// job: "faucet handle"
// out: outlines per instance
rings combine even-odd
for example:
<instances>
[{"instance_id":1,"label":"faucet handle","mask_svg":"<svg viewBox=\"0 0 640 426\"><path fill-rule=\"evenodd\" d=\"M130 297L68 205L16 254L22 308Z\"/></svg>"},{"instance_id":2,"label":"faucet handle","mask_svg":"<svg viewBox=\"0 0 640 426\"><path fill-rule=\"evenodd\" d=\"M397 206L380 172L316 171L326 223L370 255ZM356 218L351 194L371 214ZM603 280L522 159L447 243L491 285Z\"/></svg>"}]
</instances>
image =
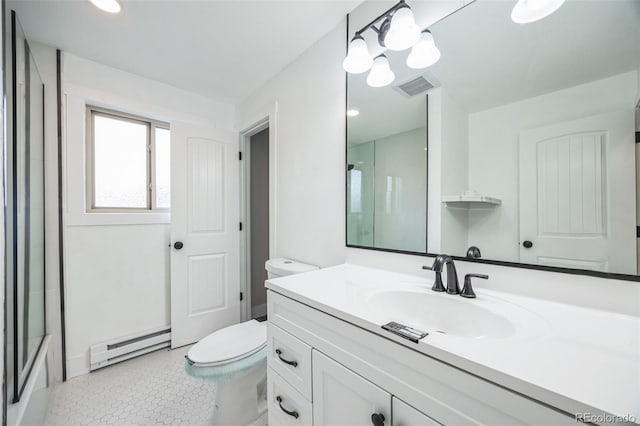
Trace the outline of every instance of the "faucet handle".
<instances>
[{"instance_id":1,"label":"faucet handle","mask_svg":"<svg viewBox=\"0 0 640 426\"><path fill-rule=\"evenodd\" d=\"M480 274L475 274L465 274L464 284L463 288L460 294L462 297L469 298L476 298L476 295L472 288L471 279L472 277L484 279L488 279L489 277L488 275Z\"/></svg>"},{"instance_id":2,"label":"faucet handle","mask_svg":"<svg viewBox=\"0 0 640 426\"><path fill-rule=\"evenodd\" d=\"M432 290L438 292L443 292L446 290L443 284L442 280L441 271L436 268L432 266L425 266L421 266L423 270L430 270L435 272L435 279L434 283L432 287Z\"/></svg>"}]
</instances>

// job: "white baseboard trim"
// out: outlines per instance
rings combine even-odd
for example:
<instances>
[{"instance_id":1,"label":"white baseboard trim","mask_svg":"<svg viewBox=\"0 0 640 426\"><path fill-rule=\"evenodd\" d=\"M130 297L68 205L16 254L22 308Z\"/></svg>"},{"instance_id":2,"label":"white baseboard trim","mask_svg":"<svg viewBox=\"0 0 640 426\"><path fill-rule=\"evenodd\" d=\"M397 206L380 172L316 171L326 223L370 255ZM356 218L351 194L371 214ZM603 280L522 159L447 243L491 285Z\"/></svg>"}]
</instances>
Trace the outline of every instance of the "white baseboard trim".
<instances>
[{"instance_id":1,"label":"white baseboard trim","mask_svg":"<svg viewBox=\"0 0 640 426\"><path fill-rule=\"evenodd\" d=\"M262 317L267 315L267 305L265 302L264 304L256 305L257 306L252 306L251 310L252 318L257 318Z\"/></svg>"},{"instance_id":2,"label":"white baseboard trim","mask_svg":"<svg viewBox=\"0 0 640 426\"><path fill-rule=\"evenodd\" d=\"M66 359L67 373L67 379L68 379L90 373L90 361L88 351L87 353L71 357Z\"/></svg>"}]
</instances>

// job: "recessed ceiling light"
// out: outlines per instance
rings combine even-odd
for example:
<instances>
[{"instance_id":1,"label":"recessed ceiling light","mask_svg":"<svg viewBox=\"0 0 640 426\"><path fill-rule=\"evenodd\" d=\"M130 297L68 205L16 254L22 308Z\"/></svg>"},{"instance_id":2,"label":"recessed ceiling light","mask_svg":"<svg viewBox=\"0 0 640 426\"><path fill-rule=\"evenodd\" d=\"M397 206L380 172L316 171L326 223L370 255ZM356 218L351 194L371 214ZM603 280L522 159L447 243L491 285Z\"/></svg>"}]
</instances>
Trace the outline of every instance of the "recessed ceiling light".
<instances>
[{"instance_id":1,"label":"recessed ceiling light","mask_svg":"<svg viewBox=\"0 0 640 426\"><path fill-rule=\"evenodd\" d=\"M94 6L103 11L110 13L115 14L120 12L122 8L118 0L89 0Z\"/></svg>"},{"instance_id":2,"label":"recessed ceiling light","mask_svg":"<svg viewBox=\"0 0 640 426\"><path fill-rule=\"evenodd\" d=\"M355 109L348 109L346 113L348 117L354 117L359 115L359 110Z\"/></svg>"}]
</instances>

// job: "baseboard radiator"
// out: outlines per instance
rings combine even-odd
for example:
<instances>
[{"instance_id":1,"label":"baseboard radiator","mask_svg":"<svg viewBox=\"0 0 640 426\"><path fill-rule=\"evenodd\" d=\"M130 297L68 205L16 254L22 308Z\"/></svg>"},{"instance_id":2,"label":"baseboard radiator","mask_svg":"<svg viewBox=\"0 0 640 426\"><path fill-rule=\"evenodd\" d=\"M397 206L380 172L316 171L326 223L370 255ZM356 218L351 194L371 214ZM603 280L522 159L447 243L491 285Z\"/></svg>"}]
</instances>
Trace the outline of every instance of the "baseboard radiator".
<instances>
[{"instance_id":1,"label":"baseboard radiator","mask_svg":"<svg viewBox=\"0 0 640 426\"><path fill-rule=\"evenodd\" d=\"M116 363L150 352L163 348L170 347L171 339L171 327L162 327L156 329L150 330L137 334L94 345L90 347L90 371L95 370Z\"/></svg>"}]
</instances>

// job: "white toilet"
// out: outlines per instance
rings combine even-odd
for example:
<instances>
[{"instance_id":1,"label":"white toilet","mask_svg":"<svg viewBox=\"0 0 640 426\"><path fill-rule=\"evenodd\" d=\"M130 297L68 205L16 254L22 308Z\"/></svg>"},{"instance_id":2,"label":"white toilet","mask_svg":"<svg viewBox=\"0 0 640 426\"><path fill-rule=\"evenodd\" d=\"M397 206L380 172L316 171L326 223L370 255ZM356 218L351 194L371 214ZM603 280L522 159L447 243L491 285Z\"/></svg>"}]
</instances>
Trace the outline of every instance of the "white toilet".
<instances>
[{"instance_id":1,"label":"white toilet","mask_svg":"<svg viewBox=\"0 0 640 426\"><path fill-rule=\"evenodd\" d=\"M190 376L218 381L212 424L223 426L266 425L267 392L266 381L266 323L252 320L222 328L207 336L191 347L186 356L185 370ZM268 260L265 264L269 279L315 270L319 267L281 258Z\"/></svg>"}]
</instances>

